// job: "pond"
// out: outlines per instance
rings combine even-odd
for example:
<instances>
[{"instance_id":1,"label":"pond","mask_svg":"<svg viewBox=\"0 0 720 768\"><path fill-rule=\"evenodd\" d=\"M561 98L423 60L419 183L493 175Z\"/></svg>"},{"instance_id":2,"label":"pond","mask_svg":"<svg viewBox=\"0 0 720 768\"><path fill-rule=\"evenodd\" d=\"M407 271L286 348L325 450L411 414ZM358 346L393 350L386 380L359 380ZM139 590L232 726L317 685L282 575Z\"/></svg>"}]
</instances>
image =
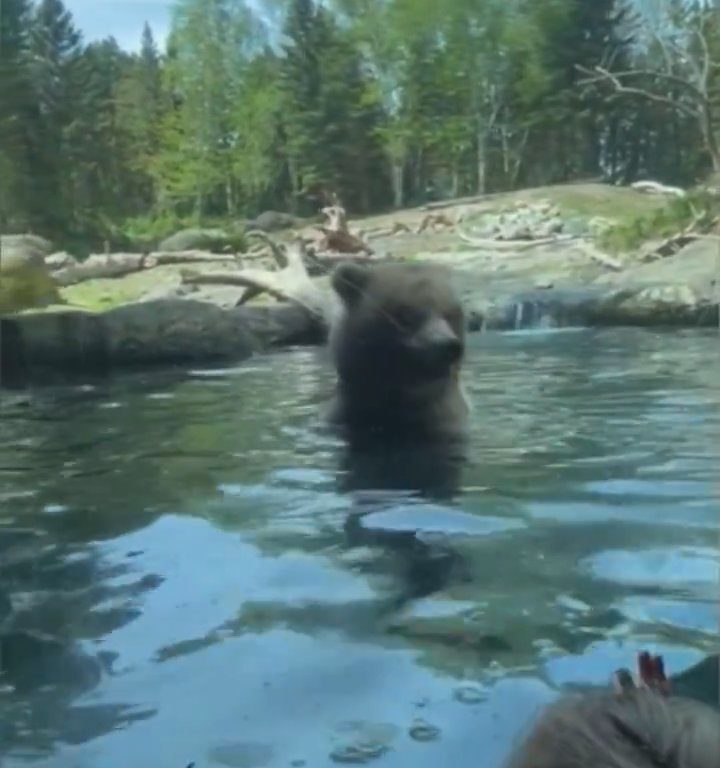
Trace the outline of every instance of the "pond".
<instances>
[{"instance_id":1,"label":"pond","mask_svg":"<svg viewBox=\"0 0 720 768\"><path fill-rule=\"evenodd\" d=\"M36 389L31 393L4 393L0 431L0 587L5 603L4 675L0 679L0 757L4 765L182 768L208 766L328 766L355 760L386 766L498 766L533 713L565 686L602 684L642 646L664 653L671 672L684 668L717 642L718 527L720 460L720 359L717 333L608 330L474 335L470 341L465 385L473 405L471 451L450 493L381 492L365 497L345 491L341 444L319 428L319 411L333 380L322 350L296 350L256 359L235 368L133 376L91 386ZM437 560L429 587L413 584ZM402 468L422 484L422 466ZM29 642L30 629L56 638Z\"/></svg>"}]
</instances>

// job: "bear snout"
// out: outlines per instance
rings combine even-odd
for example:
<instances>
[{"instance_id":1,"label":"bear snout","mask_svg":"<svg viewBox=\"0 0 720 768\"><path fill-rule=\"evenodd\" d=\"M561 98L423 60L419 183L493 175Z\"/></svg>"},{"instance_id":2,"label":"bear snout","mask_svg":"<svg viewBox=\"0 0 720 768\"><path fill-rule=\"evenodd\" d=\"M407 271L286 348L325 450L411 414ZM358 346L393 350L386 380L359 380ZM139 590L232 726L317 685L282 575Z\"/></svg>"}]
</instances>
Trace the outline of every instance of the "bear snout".
<instances>
[{"instance_id":1,"label":"bear snout","mask_svg":"<svg viewBox=\"0 0 720 768\"><path fill-rule=\"evenodd\" d=\"M454 339L450 339L440 340L435 343L432 348L435 357L439 366L445 367L449 367L459 361L463 352L463 346L456 336Z\"/></svg>"},{"instance_id":2,"label":"bear snout","mask_svg":"<svg viewBox=\"0 0 720 768\"><path fill-rule=\"evenodd\" d=\"M421 358L428 363L430 367L448 367L459 361L462 356L464 348L462 341L447 321L443 317L435 316L426 321L410 341L410 345Z\"/></svg>"}]
</instances>

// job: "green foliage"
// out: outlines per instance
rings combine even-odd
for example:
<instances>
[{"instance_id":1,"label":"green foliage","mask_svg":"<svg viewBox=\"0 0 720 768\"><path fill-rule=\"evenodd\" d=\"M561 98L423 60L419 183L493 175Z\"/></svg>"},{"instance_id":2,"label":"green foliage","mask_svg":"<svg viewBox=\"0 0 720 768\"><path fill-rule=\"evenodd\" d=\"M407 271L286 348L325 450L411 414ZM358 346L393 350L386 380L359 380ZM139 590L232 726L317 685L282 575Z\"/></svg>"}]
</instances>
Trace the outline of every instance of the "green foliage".
<instances>
[{"instance_id":1,"label":"green foliage","mask_svg":"<svg viewBox=\"0 0 720 768\"><path fill-rule=\"evenodd\" d=\"M150 250L160 247L161 243L171 237L185 233L199 233L199 236L189 237L183 248L200 248L214 250L220 250L226 245L236 250L243 250L246 244L245 237L245 225L241 222L228 222L226 218L210 217L200 222L196 216L179 216L171 211L165 211L154 215L134 217L126 220L120 234L133 248ZM219 233L215 236L205 237L202 233Z\"/></svg>"},{"instance_id":2,"label":"green foliage","mask_svg":"<svg viewBox=\"0 0 720 768\"><path fill-rule=\"evenodd\" d=\"M631 181L639 177L689 185L710 169L714 130L658 101L613 97L609 90L581 85L578 66L656 69L665 66L663 51L628 13L624 0L335 0L330 4L316 1L174 0L167 49L160 52L147 25L137 54L121 50L113 39L84 44L61 0L1 0L0 7L0 227L14 231L35 231L49 236L57 245L80 253L101 248L104 241L123 247L148 247L180 230L251 218L268 209L311 215L335 192L352 215L444 196L514 189L602 175L611 181ZM694 1L667 5L662 24L678 32L697 27L704 8ZM712 60L720 59L720 22L708 15L703 28ZM678 71L692 76L700 38L689 35L688 57L677 59ZM720 70L708 74L711 92L717 92Z\"/></svg>"},{"instance_id":3,"label":"green foliage","mask_svg":"<svg viewBox=\"0 0 720 768\"><path fill-rule=\"evenodd\" d=\"M631 251L639 247L646 241L652 239L659 239L672 236L692 224L702 228L711 224L720 214L720 204L717 197L703 190L696 190L682 198L674 198L666 204L651 213L633 218L629 221L610 227L600 238L600 245L609 252L618 253Z\"/></svg>"}]
</instances>

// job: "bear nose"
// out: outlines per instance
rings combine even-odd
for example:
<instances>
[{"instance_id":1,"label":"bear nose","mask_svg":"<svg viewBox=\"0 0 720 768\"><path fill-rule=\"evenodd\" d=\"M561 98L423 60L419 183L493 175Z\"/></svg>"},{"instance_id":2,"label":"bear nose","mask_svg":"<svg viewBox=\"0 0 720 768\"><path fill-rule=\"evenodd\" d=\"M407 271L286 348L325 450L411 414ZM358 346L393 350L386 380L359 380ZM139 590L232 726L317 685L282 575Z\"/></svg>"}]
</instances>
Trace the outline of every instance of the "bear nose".
<instances>
[{"instance_id":1,"label":"bear nose","mask_svg":"<svg viewBox=\"0 0 720 768\"><path fill-rule=\"evenodd\" d=\"M434 345L434 350L439 362L450 365L458 361L461 356L463 348L461 342L455 337L436 341Z\"/></svg>"},{"instance_id":2,"label":"bear nose","mask_svg":"<svg viewBox=\"0 0 720 768\"><path fill-rule=\"evenodd\" d=\"M458 336L446 320L440 317L435 317L427 322L419 335L419 346L427 356L440 365L451 365L459 360L463 351L463 345Z\"/></svg>"}]
</instances>

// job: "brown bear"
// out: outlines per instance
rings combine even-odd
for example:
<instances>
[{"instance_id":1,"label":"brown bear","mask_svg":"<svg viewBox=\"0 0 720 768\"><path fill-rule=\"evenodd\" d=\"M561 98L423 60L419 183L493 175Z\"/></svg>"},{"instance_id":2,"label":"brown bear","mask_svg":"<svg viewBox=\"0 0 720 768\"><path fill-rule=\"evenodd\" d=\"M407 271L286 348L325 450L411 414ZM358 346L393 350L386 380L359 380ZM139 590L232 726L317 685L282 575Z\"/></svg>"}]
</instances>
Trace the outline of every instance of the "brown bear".
<instances>
[{"instance_id":1,"label":"brown bear","mask_svg":"<svg viewBox=\"0 0 720 768\"><path fill-rule=\"evenodd\" d=\"M468 408L459 379L465 348L465 318L447 271L430 265L386 263L366 266L354 263L337 267L331 281L339 300L339 312L330 329L329 351L337 373L337 386L330 418L347 438L339 475L341 491L352 494L356 504L346 520L345 530L349 547L381 544L391 549L393 566L400 578L399 594L393 598L391 608L396 611L405 601L436 592L462 572L462 563L451 549L421 540L412 529L376 531L363 525L367 514L402 499L408 494L446 502L459 491L465 458L465 430Z\"/></svg>"},{"instance_id":2,"label":"brown bear","mask_svg":"<svg viewBox=\"0 0 720 768\"><path fill-rule=\"evenodd\" d=\"M426 264L388 264L372 266L346 264L336 268L331 283L341 302L339 316L330 331L329 349L338 377L336 396L331 415L332 420L343 427L350 438L373 435L381 436L383 441L434 439L462 434L469 409L460 383L460 371L465 349L465 316L446 269Z\"/></svg>"}]
</instances>

